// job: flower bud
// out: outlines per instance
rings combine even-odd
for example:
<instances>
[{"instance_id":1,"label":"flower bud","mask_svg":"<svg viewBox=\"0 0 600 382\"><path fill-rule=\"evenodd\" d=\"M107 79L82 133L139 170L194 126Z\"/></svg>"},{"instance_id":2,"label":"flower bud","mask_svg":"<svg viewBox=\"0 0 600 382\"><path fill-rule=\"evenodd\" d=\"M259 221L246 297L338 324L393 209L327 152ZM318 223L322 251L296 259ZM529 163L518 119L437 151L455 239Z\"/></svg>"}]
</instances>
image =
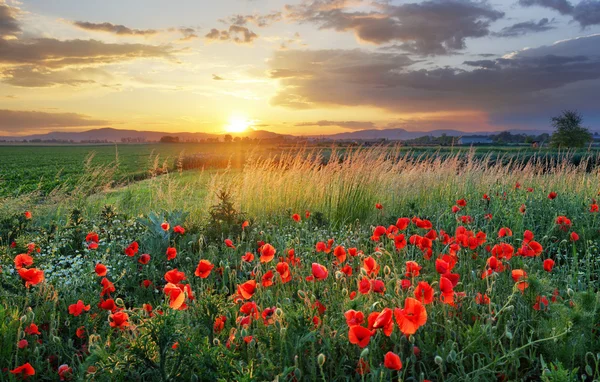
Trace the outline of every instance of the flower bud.
<instances>
[{"instance_id":1,"label":"flower bud","mask_svg":"<svg viewBox=\"0 0 600 382\"><path fill-rule=\"evenodd\" d=\"M439 366L441 366L443 364L443 360L442 357L438 356L437 355L434 359L434 362Z\"/></svg>"},{"instance_id":2,"label":"flower bud","mask_svg":"<svg viewBox=\"0 0 600 382\"><path fill-rule=\"evenodd\" d=\"M318 356L318 362L319 366L323 366L326 360L326 358L324 354L320 353Z\"/></svg>"}]
</instances>

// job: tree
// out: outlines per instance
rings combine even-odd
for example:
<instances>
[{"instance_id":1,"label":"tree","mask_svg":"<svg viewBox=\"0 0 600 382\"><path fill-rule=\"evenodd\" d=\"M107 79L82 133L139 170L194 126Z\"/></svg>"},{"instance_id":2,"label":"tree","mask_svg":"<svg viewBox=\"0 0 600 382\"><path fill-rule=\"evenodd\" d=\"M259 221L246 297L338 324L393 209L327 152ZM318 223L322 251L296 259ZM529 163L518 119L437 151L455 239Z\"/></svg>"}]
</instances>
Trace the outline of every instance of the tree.
<instances>
[{"instance_id":1,"label":"tree","mask_svg":"<svg viewBox=\"0 0 600 382\"><path fill-rule=\"evenodd\" d=\"M224 137L224 142L226 143L230 143L234 140L233 139L232 135L228 134L227 133Z\"/></svg>"},{"instance_id":2,"label":"tree","mask_svg":"<svg viewBox=\"0 0 600 382\"><path fill-rule=\"evenodd\" d=\"M592 135L588 129L581 126L583 119L581 115L576 111L564 110L561 115L552 118L552 126L556 129L551 138L551 145L554 147L582 147L592 141Z\"/></svg>"}]
</instances>

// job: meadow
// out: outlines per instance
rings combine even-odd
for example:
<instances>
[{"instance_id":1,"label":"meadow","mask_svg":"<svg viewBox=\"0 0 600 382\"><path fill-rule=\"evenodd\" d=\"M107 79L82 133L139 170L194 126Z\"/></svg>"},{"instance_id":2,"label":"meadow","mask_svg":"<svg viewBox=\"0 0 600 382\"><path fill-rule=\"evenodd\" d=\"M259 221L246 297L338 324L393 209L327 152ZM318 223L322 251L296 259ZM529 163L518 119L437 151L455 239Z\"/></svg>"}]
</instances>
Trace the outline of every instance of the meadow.
<instances>
[{"instance_id":1,"label":"meadow","mask_svg":"<svg viewBox=\"0 0 600 382\"><path fill-rule=\"evenodd\" d=\"M137 182L115 183L114 165L88 164L87 175L69 187L7 195L2 199L0 227L0 380L150 380L155 381L345 380L462 381L499 380L590 381L600 379L599 302L598 287L600 272L598 203L600 183L596 152L535 152L411 149L387 146L349 149L306 147L249 152L240 165L190 166L191 170L154 172ZM131 164L132 173L156 167ZM119 148L119 172L125 157Z\"/></svg>"}]
</instances>

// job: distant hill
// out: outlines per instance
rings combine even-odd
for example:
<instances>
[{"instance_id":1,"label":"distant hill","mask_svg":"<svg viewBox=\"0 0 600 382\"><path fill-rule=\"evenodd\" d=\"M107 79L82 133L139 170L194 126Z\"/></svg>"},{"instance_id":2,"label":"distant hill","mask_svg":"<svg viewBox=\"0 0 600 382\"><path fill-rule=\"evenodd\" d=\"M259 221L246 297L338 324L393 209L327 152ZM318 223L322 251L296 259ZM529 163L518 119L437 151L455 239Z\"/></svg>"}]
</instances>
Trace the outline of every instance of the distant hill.
<instances>
[{"instance_id":1,"label":"distant hill","mask_svg":"<svg viewBox=\"0 0 600 382\"><path fill-rule=\"evenodd\" d=\"M195 133L191 132L167 132L145 131L108 128L95 129L79 132L61 132L61 131L23 136L10 136L0 137L0 140L13 142L26 140L31 141L39 140L44 141L64 141L83 142L96 141L121 142L125 139L132 141L159 142L162 136L174 136L179 137L180 141L188 141L222 137L226 134L212 134L199 132ZM237 134L230 134L233 136L248 137L254 139L269 139L285 136L280 134L262 130L250 130L246 132Z\"/></svg>"},{"instance_id":2,"label":"distant hill","mask_svg":"<svg viewBox=\"0 0 600 382\"><path fill-rule=\"evenodd\" d=\"M103 142L120 142L124 140L146 142L158 142L164 136L177 136L182 142L189 141L222 138L226 133L219 134L183 132L167 132L145 131L118 129L108 127L79 132L54 132L16 137L12 136L0 137L0 141L16 142L26 140L31 142L36 140L43 141ZM445 134L449 136L469 136L476 135L485 136L497 134L501 131L494 131L466 132L457 130L409 131L399 128L394 129L371 129L324 135L301 136L297 138L312 139L339 140L408 140L426 136L439 137ZM294 135L285 135L263 130L248 130L247 132L235 134L231 132L231 136L248 137L254 139L270 139L279 138L294 139ZM513 134L540 135L551 131L539 130L507 130Z\"/></svg>"}]
</instances>

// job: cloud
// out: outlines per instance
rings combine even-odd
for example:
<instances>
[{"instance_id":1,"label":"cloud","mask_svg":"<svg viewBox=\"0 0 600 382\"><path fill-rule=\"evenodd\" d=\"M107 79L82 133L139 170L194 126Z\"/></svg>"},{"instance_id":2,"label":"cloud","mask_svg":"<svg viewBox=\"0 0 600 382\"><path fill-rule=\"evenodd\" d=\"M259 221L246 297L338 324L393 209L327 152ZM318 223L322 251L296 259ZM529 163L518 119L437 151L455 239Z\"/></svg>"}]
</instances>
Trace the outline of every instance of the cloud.
<instances>
[{"instance_id":1,"label":"cloud","mask_svg":"<svg viewBox=\"0 0 600 382\"><path fill-rule=\"evenodd\" d=\"M280 51L269 61L270 70L285 71L290 75L279 79L280 88L271 101L273 105L296 109L350 106L373 106L396 113L461 112L479 110L499 120L510 120L512 114L547 119L550 114L565 108L575 108L600 117L600 112L595 104L592 88L600 84L600 57L596 48L600 45L600 34L574 39L561 41L552 45L515 52L502 58L491 60L468 61L459 66L428 69L415 69L410 59L405 56L389 53L377 53L360 50ZM294 76L293 72L307 69L312 75Z\"/></svg>"},{"instance_id":2,"label":"cloud","mask_svg":"<svg viewBox=\"0 0 600 382\"><path fill-rule=\"evenodd\" d=\"M583 0L574 5L567 0L519 0L519 4L526 7L537 6L553 9L563 15L569 15L584 28L592 25L596 25L600 24L600 0Z\"/></svg>"},{"instance_id":3,"label":"cloud","mask_svg":"<svg viewBox=\"0 0 600 382\"><path fill-rule=\"evenodd\" d=\"M93 84L101 84L109 83L114 77L105 71L98 68L68 68L60 70L53 70L33 65L23 65L9 68L1 71L1 77L4 83L15 86L24 87L49 87L58 85L79 86Z\"/></svg>"},{"instance_id":4,"label":"cloud","mask_svg":"<svg viewBox=\"0 0 600 382\"><path fill-rule=\"evenodd\" d=\"M205 39L212 41L231 41L240 44L251 44L259 36L247 28L242 26L235 25L231 25L228 30L219 30L215 28L211 29L209 33L205 35Z\"/></svg>"},{"instance_id":5,"label":"cloud","mask_svg":"<svg viewBox=\"0 0 600 382\"><path fill-rule=\"evenodd\" d=\"M222 81L226 79L218 75L214 74L212 74L212 78L213 80Z\"/></svg>"},{"instance_id":6,"label":"cloud","mask_svg":"<svg viewBox=\"0 0 600 382\"><path fill-rule=\"evenodd\" d=\"M75 113L53 113L37 111L21 110L0 110L0 130L4 132L23 132L23 130L36 129L49 129L71 127L96 126L107 125L110 121L93 119L86 115Z\"/></svg>"},{"instance_id":7,"label":"cloud","mask_svg":"<svg viewBox=\"0 0 600 382\"><path fill-rule=\"evenodd\" d=\"M250 22L258 27L267 27L273 24L282 20L283 16L281 12L273 12L263 15L259 14L247 15L237 14L231 16L225 19L218 20L223 23L232 25L245 26Z\"/></svg>"},{"instance_id":8,"label":"cloud","mask_svg":"<svg viewBox=\"0 0 600 382\"><path fill-rule=\"evenodd\" d=\"M357 2L348 0L321 0L313 1L305 0L299 5L286 5L286 18L301 23L309 22L318 25L320 29L330 29L338 31L352 31L360 41L380 45L389 43L400 42L400 47L407 52L424 55L448 54L466 48L465 39L483 37L490 34L489 28L491 23L503 17L504 13L493 9L485 2L478 2L467 0L430 0L418 3L395 5L388 3L374 3L375 11L352 11Z\"/></svg>"},{"instance_id":9,"label":"cloud","mask_svg":"<svg viewBox=\"0 0 600 382\"><path fill-rule=\"evenodd\" d=\"M294 126L300 127L311 126L334 126L352 130L356 130L373 129L377 127L373 122L363 121L334 121L322 120L315 122L308 122L298 123Z\"/></svg>"},{"instance_id":10,"label":"cloud","mask_svg":"<svg viewBox=\"0 0 600 382\"><path fill-rule=\"evenodd\" d=\"M522 36L527 34L547 31L556 28L552 25L552 21L550 21L546 18L542 18L537 22L534 21L520 22L504 28L499 32L495 33L496 36L503 37L515 37Z\"/></svg>"},{"instance_id":11,"label":"cloud","mask_svg":"<svg viewBox=\"0 0 600 382\"><path fill-rule=\"evenodd\" d=\"M74 21L72 24L81 29L91 31L100 32L104 32L113 34L121 36L149 36L154 35L158 33L158 31L154 29L147 29L143 30L137 29L132 29L123 25L118 25L107 22L101 23L96 23L80 21Z\"/></svg>"},{"instance_id":12,"label":"cloud","mask_svg":"<svg viewBox=\"0 0 600 382\"><path fill-rule=\"evenodd\" d=\"M18 9L9 6L5 4L0 3L0 38L13 36L21 31L19 24L16 18L17 12L18 14Z\"/></svg>"}]
</instances>

